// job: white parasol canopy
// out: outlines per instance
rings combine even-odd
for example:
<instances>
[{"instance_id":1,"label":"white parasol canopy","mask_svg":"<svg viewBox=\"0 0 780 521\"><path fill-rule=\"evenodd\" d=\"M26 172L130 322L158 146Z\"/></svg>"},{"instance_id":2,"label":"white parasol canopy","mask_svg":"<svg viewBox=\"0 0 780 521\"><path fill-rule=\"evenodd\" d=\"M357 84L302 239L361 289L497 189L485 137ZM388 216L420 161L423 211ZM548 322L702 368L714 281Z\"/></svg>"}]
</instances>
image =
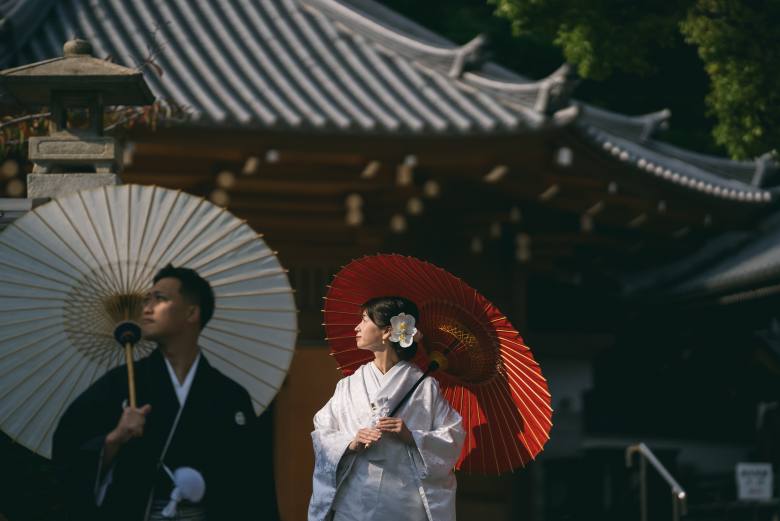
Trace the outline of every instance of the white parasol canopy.
<instances>
[{"instance_id":1,"label":"white parasol canopy","mask_svg":"<svg viewBox=\"0 0 780 521\"><path fill-rule=\"evenodd\" d=\"M0 429L27 448L50 458L51 440L57 422L69 403L107 370L124 362L124 353L113 337L114 326L124 319L139 320L143 293L150 288L154 274L168 263L197 270L212 285L216 298L215 315L200 336L200 345L212 365L248 389L258 415L269 405L280 387L291 362L297 334L297 317L292 291L285 270L263 240L243 220L201 198L178 191L149 186L123 185L79 192L47 203L26 214L0 233ZM136 359L147 355L155 345L143 340L135 348Z\"/></svg>"}]
</instances>

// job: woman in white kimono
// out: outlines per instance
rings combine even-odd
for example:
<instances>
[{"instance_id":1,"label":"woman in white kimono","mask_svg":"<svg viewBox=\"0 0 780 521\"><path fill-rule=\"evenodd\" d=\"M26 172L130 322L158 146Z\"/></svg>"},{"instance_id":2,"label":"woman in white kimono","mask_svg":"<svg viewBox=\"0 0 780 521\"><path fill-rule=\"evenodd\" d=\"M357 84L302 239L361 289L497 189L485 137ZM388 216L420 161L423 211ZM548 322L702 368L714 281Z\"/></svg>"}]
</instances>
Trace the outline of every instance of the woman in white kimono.
<instances>
[{"instance_id":1,"label":"woman in white kimono","mask_svg":"<svg viewBox=\"0 0 780 521\"><path fill-rule=\"evenodd\" d=\"M309 507L309 521L454 521L456 484L453 468L459 457L465 436L460 416L443 397L435 379L426 377L393 417L387 416L423 373L411 361L416 351L415 335L419 336L414 325L419 316L416 304L402 297L379 297L364 303L362 319L355 328L357 348L373 351L374 360L362 366L353 374L339 381L333 396L314 418L313 442L315 454L313 492Z\"/></svg>"}]
</instances>

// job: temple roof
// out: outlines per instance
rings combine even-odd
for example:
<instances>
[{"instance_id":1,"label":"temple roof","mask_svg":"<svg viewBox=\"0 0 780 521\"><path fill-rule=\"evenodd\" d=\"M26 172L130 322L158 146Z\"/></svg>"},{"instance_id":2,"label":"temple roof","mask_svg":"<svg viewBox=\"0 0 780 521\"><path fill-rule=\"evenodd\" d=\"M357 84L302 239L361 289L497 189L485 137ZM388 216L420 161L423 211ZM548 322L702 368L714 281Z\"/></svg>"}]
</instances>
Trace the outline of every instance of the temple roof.
<instances>
[{"instance_id":1,"label":"temple roof","mask_svg":"<svg viewBox=\"0 0 780 521\"><path fill-rule=\"evenodd\" d=\"M747 244L736 253L717 263L707 270L674 288L673 295L688 298L718 296L725 303L765 296L780 292L780 233L775 222L775 227Z\"/></svg>"},{"instance_id":2,"label":"temple roof","mask_svg":"<svg viewBox=\"0 0 780 521\"><path fill-rule=\"evenodd\" d=\"M718 299L722 303L736 302L780 293L780 214L773 214L760 223L753 232L736 231L723 234L707 243L695 253L669 265L651 270L626 280L624 288L627 295L635 296L647 291L653 292L658 298L691 301Z\"/></svg>"},{"instance_id":3,"label":"temple roof","mask_svg":"<svg viewBox=\"0 0 780 521\"><path fill-rule=\"evenodd\" d=\"M766 297L780 293L780 213L775 212L760 220L748 230L735 230L724 232L710 239L693 252L670 263L622 277L622 289L624 296L630 299L648 298L666 304L673 302L700 304L704 302L726 304Z\"/></svg>"},{"instance_id":4,"label":"temple roof","mask_svg":"<svg viewBox=\"0 0 780 521\"><path fill-rule=\"evenodd\" d=\"M94 3L76 0L55 3L38 29L19 50L17 62L26 63L59 56L62 42L76 35L92 42L96 56L110 56L119 63L141 66L151 54L164 73L146 75L153 91L161 99L169 99L190 108L195 124L241 127L382 133L426 134L514 132L541 125L545 119L522 104L512 107L463 84L449 74L467 63L474 46L440 47L417 41L387 28L335 1L222 2L218 9L209 3L190 4L171 2L152 4L140 1Z\"/></svg>"},{"instance_id":5,"label":"temple roof","mask_svg":"<svg viewBox=\"0 0 780 521\"><path fill-rule=\"evenodd\" d=\"M216 4L130 0L122 2L90 2L86 0L0 0L4 49L0 48L0 67L14 66L60 56L63 41L76 36L90 40L98 57L108 57L121 64L142 68L156 97L189 107L194 126L397 136L480 136L521 134L545 129L570 128L611 161L624 163L643 175L707 196L752 205L772 203L777 191L777 165L767 157L745 163L693 153L653 139L654 132L667 123L669 111L637 116L622 115L577 102L569 97L577 80L566 65L540 80L531 80L483 59L483 37L459 46L370 0L270 0L263 2L227 1ZM149 58L163 71L159 74L152 73Z\"/></svg>"}]
</instances>

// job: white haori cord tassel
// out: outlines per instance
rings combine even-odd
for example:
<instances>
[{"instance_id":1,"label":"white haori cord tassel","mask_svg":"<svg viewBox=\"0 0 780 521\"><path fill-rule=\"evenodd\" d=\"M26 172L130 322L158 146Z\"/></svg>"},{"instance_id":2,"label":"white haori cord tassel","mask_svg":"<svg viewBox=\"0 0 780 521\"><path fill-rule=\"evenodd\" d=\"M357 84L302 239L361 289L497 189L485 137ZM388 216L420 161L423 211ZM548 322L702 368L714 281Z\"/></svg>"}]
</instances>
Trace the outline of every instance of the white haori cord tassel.
<instances>
[{"instance_id":1,"label":"white haori cord tassel","mask_svg":"<svg viewBox=\"0 0 780 521\"><path fill-rule=\"evenodd\" d=\"M162 516L166 518L174 518L177 514L177 505L182 500L186 500L192 503L198 503L203 497L205 493L205 482L201 474L196 470L190 467L180 467L173 473L169 470L167 466L163 466L166 471L174 482L174 488L171 493L170 500L167 506L162 510Z\"/></svg>"}]
</instances>

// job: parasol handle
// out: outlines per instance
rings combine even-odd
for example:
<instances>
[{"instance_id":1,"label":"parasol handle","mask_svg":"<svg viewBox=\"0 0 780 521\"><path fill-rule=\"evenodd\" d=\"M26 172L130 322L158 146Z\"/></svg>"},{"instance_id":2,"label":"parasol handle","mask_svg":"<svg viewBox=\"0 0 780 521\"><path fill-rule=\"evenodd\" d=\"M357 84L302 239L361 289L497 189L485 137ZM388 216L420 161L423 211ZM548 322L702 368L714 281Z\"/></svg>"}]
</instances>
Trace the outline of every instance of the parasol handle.
<instances>
[{"instance_id":1,"label":"parasol handle","mask_svg":"<svg viewBox=\"0 0 780 521\"><path fill-rule=\"evenodd\" d=\"M389 416L393 417L402 406L410 397L423 380L431 373L439 368L439 364L436 360L432 360L429 364L428 368L423 374L415 383L411 388L403 397L390 413Z\"/></svg>"},{"instance_id":2,"label":"parasol handle","mask_svg":"<svg viewBox=\"0 0 780 521\"><path fill-rule=\"evenodd\" d=\"M128 377L129 404L132 408L136 408L136 393L134 373L134 365L132 349L134 344L138 342L141 338L141 328L137 323L130 321L123 321L116 325L114 332L114 336L118 343L124 346Z\"/></svg>"},{"instance_id":3,"label":"parasol handle","mask_svg":"<svg viewBox=\"0 0 780 521\"><path fill-rule=\"evenodd\" d=\"M128 373L129 404L134 410L137 406L136 399L136 394L134 372L134 364L132 350L133 346L130 342L126 343L124 348Z\"/></svg>"}]
</instances>

